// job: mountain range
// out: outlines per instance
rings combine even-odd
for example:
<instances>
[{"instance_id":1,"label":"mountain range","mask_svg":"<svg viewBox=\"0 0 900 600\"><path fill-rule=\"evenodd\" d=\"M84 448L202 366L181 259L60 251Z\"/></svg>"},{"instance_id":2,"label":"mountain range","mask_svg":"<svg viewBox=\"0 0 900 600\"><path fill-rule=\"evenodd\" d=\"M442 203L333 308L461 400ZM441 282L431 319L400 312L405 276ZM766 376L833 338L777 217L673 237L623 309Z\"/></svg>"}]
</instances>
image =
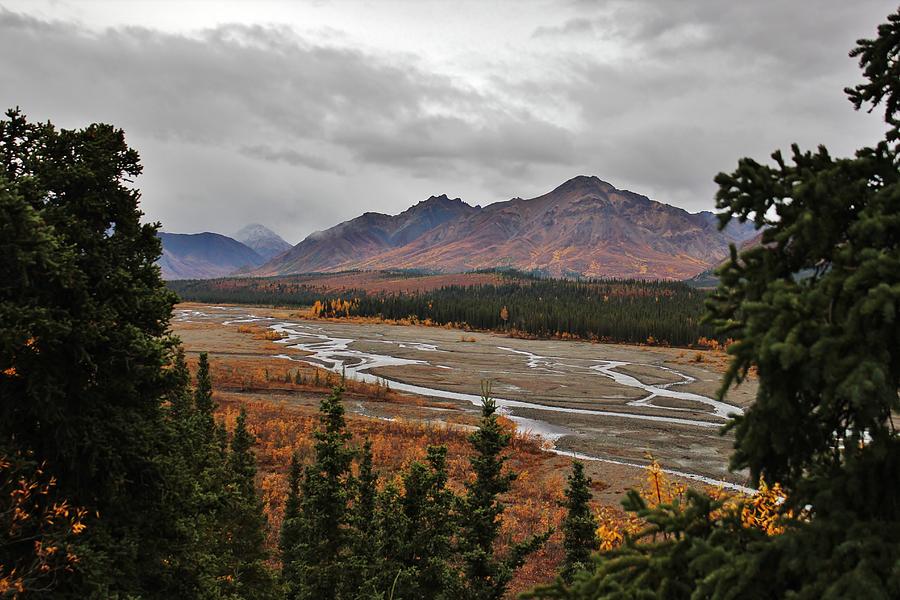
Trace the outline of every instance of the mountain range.
<instances>
[{"instance_id":1,"label":"mountain range","mask_svg":"<svg viewBox=\"0 0 900 600\"><path fill-rule=\"evenodd\" d=\"M554 276L626 277L649 279L702 279L727 256L729 243L741 245L758 234L751 223L732 223L720 232L716 216L708 211L692 213L619 188L595 177L577 176L545 194L531 199L517 198L480 207L444 195L433 196L394 216L372 211L323 231L314 232L294 247L263 225L249 224L231 237L213 233L187 234L160 233L164 253L159 262L165 279L198 279L228 276L270 276L359 270L411 269L439 273L453 273L504 266Z\"/></svg>"},{"instance_id":2,"label":"mountain range","mask_svg":"<svg viewBox=\"0 0 900 600\"><path fill-rule=\"evenodd\" d=\"M443 196L433 196L394 216L371 212L323 231L315 232L289 250L248 273L254 276L265 276L352 270L415 269L438 272L456 272L495 267L509 267L556 276L631 277L651 279L687 279L722 261L731 242L739 244L755 234L752 224L733 224L719 232L716 217L710 212L691 213L614 186L595 177L577 176L542 196L530 199L515 198L481 207Z\"/></svg>"}]
</instances>

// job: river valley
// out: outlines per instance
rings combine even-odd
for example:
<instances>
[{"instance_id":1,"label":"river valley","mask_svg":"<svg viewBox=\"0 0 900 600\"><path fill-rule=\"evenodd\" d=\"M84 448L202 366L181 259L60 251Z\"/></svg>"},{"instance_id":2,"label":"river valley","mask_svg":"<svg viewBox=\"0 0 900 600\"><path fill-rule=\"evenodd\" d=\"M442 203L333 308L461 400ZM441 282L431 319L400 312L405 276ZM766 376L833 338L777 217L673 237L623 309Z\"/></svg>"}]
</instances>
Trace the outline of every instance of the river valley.
<instances>
[{"instance_id":1,"label":"river valley","mask_svg":"<svg viewBox=\"0 0 900 600\"><path fill-rule=\"evenodd\" d=\"M274 365L292 362L317 365L361 382L387 382L391 389L440 400L457 411L475 412L480 402L482 382L490 381L491 393L504 413L521 429L543 437L547 450L621 466L643 466L651 454L671 473L706 483L720 482L736 488L746 481L744 475L726 470L732 441L718 432L731 414L741 414L755 396L755 383L749 382L730 392L724 401L715 400L721 369L705 364L702 354L676 349L551 340L525 340L500 335L436 328L290 318L290 314L262 308L192 305L177 308L173 325L178 334L201 331L207 339L250 324L274 332L273 350L265 360ZM348 410L383 419L396 418L392 407L382 403L358 402L348 404ZM448 407L422 407L429 420L440 422Z\"/></svg>"}]
</instances>

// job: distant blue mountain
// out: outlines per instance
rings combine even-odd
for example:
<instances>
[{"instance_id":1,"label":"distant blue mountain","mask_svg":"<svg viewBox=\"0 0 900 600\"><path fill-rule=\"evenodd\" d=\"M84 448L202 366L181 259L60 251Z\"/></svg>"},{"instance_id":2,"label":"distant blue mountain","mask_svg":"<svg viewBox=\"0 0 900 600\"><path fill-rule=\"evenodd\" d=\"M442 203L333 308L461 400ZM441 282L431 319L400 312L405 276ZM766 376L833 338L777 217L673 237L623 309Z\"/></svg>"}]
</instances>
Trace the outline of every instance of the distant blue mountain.
<instances>
[{"instance_id":1,"label":"distant blue mountain","mask_svg":"<svg viewBox=\"0 0 900 600\"><path fill-rule=\"evenodd\" d=\"M162 270L162 275L165 280L182 279L208 279L228 275L240 270L254 268L264 263L266 259L250 247L229 237L219 234L207 232L194 234L183 234L161 232L157 233L163 245L163 253L158 262Z\"/></svg>"}]
</instances>

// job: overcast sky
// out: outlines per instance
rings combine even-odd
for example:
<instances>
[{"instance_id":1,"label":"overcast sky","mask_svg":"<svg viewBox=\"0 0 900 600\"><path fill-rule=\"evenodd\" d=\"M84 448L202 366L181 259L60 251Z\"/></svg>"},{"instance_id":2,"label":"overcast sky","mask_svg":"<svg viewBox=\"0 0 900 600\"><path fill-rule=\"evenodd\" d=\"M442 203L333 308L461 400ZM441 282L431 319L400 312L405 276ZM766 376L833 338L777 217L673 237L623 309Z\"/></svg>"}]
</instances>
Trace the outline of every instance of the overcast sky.
<instances>
[{"instance_id":1,"label":"overcast sky","mask_svg":"<svg viewBox=\"0 0 900 600\"><path fill-rule=\"evenodd\" d=\"M742 155L764 160L775 148L824 143L837 155L876 141L883 130L878 114L855 113L841 90L859 80L858 67L846 54L859 37L870 37L898 3L872 0L813 0L733 2L724 0L534 1L299 1L283 2L0 0L0 106L19 106L32 118L72 128L100 120L125 128L128 142L140 152L146 169L139 181L145 214L172 232L212 231L229 234L250 222L262 222L294 244L308 234L368 211L396 213L429 196L445 193L476 205L539 195L577 174L596 175L610 183L692 211L713 209L714 174L734 168Z\"/></svg>"}]
</instances>

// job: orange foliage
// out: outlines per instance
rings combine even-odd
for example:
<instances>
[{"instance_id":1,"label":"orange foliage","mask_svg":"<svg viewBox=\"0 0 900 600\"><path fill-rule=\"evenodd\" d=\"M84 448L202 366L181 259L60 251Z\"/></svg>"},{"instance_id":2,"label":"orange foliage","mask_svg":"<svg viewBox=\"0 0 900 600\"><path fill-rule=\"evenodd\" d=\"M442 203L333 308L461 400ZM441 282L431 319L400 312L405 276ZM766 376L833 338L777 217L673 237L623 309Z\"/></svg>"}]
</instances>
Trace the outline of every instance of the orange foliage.
<instances>
[{"instance_id":1,"label":"orange foliage","mask_svg":"<svg viewBox=\"0 0 900 600\"><path fill-rule=\"evenodd\" d=\"M45 466L22 466L28 461L19 455L13 457L0 455L0 536L6 546L20 549L20 557L10 564L0 563L0 597L20 598L38 592L46 592L50 583L59 577L59 572L72 572L79 560L72 550L68 540L84 531L86 512L83 508L73 507L64 499L59 499L55 493L56 479L45 472Z\"/></svg>"}]
</instances>

